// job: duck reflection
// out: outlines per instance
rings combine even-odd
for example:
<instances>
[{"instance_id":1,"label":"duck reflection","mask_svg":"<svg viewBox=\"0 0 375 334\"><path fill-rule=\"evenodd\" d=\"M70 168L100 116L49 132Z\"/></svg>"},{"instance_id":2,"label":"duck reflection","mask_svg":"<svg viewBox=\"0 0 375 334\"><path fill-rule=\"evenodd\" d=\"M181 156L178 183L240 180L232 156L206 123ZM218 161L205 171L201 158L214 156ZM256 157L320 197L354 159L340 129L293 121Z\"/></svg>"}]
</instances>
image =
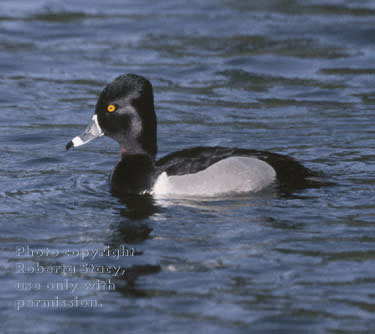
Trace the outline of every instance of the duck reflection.
<instances>
[{"instance_id":1,"label":"duck reflection","mask_svg":"<svg viewBox=\"0 0 375 334\"><path fill-rule=\"evenodd\" d=\"M113 277L116 286L115 291L120 292L125 297L144 297L151 296L151 292L143 288L137 282L139 278L145 275L149 275L156 274L161 271L161 266L157 264L138 264L144 261L143 252L140 248L145 241L151 238L150 234L154 230L149 226L151 221L149 217L160 211L160 207L155 202L151 195L119 195L118 193L112 192L113 195L119 198L122 207L117 209L121 220L112 227L113 231L107 243L111 248L119 248L125 245L130 249L136 249L131 259L126 257L124 266L126 274Z\"/></svg>"}]
</instances>

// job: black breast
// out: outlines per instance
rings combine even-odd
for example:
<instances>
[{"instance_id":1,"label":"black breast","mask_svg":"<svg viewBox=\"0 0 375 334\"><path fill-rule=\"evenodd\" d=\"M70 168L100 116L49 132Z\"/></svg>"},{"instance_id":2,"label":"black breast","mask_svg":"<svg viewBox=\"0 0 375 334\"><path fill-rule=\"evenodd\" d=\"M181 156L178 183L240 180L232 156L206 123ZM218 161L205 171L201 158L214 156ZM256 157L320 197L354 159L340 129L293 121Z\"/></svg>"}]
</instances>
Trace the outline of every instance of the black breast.
<instances>
[{"instance_id":1,"label":"black breast","mask_svg":"<svg viewBox=\"0 0 375 334\"><path fill-rule=\"evenodd\" d=\"M134 194L140 194L150 189L152 186L154 171L154 161L152 157L146 154L133 154L123 156L121 160L116 165L111 176L111 180L112 192L117 195Z\"/></svg>"}]
</instances>

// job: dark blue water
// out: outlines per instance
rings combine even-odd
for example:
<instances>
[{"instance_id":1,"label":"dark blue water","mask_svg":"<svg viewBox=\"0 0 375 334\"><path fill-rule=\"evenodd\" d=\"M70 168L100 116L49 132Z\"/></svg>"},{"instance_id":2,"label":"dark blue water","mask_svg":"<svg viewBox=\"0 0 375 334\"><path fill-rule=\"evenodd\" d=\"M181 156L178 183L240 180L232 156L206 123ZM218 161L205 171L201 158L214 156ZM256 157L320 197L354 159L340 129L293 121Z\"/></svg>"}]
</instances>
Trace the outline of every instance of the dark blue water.
<instances>
[{"instance_id":1,"label":"dark blue water","mask_svg":"<svg viewBox=\"0 0 375 334\"><path fill-rule=\"evenodd\" d=\"M1 190L0 328L3 334L109 333L375 333L375 207L374 200L375 124L375 4L371 1L268 1L266 5L255 1L83 1L2 1L0 5L0 121ZM119 146L109 138L101 138L81 148L66 152L64 144L84 129L93 114L97 96L106 83L122 73L137 73L150 79L153 84L159 125L158 136L159 155L192 146L214 145L261 149L293 156L335 182L334 186L301 190L288 197L269 194L208 199L166 200L132 209L110 194L108 176L119 156Z\"/></svg>"}]
</instances>

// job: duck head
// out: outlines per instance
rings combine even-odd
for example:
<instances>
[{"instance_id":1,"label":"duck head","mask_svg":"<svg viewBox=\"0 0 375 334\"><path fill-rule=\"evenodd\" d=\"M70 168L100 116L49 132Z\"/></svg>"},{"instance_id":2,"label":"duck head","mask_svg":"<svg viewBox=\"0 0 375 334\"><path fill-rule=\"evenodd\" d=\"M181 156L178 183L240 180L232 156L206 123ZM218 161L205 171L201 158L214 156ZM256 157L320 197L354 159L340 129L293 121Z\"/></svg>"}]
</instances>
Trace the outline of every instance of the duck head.
<instances>
[{"instance_id":1,"label":"duck head","mask_svg":"<svg viewBox=\"0 0 375 334\"><path fill-rule=\"evenodd\" d=\"M151 83L146 79L140 76L132 74L126 74L118 77L106 86L101 93L97 102L94 116L84 133L72 139L66 146L67 149L83 145L94 139L103 135L109 136L118 142L120 146L121 157L134 154L146 154L154 158L157 152L157 127L156 117L154 109L153 92Z\"/></svg>"}]
</instances>

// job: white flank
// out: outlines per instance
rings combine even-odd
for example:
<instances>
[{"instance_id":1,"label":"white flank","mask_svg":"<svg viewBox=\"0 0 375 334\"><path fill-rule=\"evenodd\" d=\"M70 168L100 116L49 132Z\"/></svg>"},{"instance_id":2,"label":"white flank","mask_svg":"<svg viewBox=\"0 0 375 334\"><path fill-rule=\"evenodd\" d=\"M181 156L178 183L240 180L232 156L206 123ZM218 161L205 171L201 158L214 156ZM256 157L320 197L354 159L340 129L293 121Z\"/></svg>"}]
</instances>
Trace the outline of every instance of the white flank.
<instances>
[{"instance_id":1,"label":"white flank","mask_svg":"<svg viewBox=\"0 0 375 334\"><path fill-rule=\"evenodd\" d=\"M158 196L173 195L196 196L216 196L226 194L237 194L249 192L257 192L271 185L276 180L276 172L270 165L263 161L255 158L245 157L231 157L221 160L202 171L192 174L177 176L168 176L165 172L160 175L154 184L153 191L154 195Z\"/></svg>"}]
</instances>

